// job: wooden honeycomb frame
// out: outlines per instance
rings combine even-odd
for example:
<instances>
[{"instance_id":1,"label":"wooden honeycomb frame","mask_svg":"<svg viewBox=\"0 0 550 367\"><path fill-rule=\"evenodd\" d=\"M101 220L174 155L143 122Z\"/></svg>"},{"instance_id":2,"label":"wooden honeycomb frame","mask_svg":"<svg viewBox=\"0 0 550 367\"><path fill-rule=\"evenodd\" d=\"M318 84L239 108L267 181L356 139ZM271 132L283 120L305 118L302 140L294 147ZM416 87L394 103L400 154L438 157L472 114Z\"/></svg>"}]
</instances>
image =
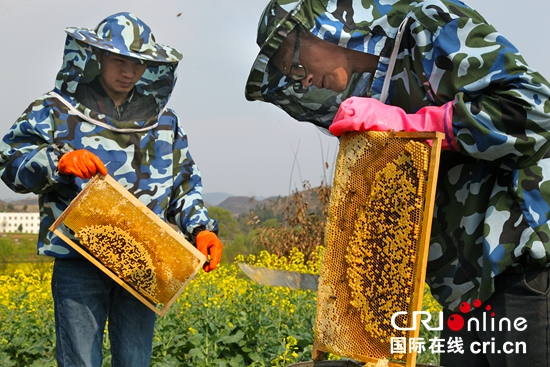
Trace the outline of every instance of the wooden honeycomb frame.
<instances>
[{"instance_id":1,"label":"wooden honeycomb frame","mask_svg":"<svg viewBox=\"0 0 550 367\"><path fill-rule=\"evenodd\" d=\"M130 193L110 176L95 175L49 229L157 314L162 317L206 261L206 257L183 237ZM75 240L69 238L68 233L74 234Z\"/></svg>"},{"instance_id":2,"label":"wooden honeycomb frame","mask_svg":"<svg viewBox=\"0 0 550 367\"><path fill-rule=\"evenodd\" d=\"M399 331L391 327L390 319L394 311L407 311L408 316L397 320L402 326L410 326L412 312L422 310L425 277L441 144L444 135L440 133L351 132L341 136L335 171L325 235L325 250L320 273L315 325L313 360L321 360L326 352L371 364L391 357L401 362L388 362L389 366L416 366L416 352L403 355L390 355L390 337L418 338L419 330ZM357 253L356 246L362 246Z\"/></svg>"}]
</instances>

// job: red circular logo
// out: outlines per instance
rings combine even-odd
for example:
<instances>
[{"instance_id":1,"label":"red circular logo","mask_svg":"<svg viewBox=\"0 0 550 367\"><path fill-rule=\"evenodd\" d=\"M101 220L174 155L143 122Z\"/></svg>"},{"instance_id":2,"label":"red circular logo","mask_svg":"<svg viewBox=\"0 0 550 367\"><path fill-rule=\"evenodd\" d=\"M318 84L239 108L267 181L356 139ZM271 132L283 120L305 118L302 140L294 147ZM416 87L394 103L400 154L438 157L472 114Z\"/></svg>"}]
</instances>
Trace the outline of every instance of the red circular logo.
<instances>
[{"instance_id":1,"label":"red circular logo","mask_svg":"<svg viewBox=\"0 0 550 367\"><path fill-rule=\"evenodd\" d=\"M464 325L464 320L462 316L458 314L452 314L447 320L447 324L449 328L453 331L458 331L462 329Z\"/></svg>"},{"instance_id":2,"label":"red circular logo","mask_svg":"<svg viewBox=\"0 0 550 367\"><path fill-rule=\"evenodd\" d=\"M468 313L471 309L471 308L470 304L466 302L462 302L459 307L459 308L462 313Z\"/></svg>"}]
</instances>

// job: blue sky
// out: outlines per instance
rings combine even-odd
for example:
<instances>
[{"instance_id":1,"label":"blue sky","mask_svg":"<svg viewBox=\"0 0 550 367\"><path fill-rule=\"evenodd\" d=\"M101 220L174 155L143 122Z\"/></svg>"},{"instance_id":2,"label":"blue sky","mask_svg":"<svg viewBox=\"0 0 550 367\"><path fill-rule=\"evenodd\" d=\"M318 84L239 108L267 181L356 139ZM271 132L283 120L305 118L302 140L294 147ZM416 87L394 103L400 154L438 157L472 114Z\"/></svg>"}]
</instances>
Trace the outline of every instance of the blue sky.
<instances>
[{"instance_id":1,"label":"blue sky","mask_svg":"<svg viewBox=\"0 0 550 367\"><path fill-rule=\"evenodd\" d=\"M189 138L191 152L202 173L205 193L224 192L236 195L263 197L277 195L287 195L307 179L315 186L325 179L331 181L333 163L338 147L337 140L322 133L310 124L296 122L271 104L245 101L244 85L258 48L255 42L257 21L267 2L263 0L242 0L237 3L225 0L164 0L158 3L147 0L96 0L92 3L63 0L38 1L34 0L0 1L0 32L3 36L3 49L0 65L0 96L1 106L0 135L4 134L29 104L36 98L53 87L56 74L61 64L65 27L72 26L92 28L107 15L122 11L131 11L150 25L158 42L178 48L185 55L178 69L179 78L169 106L176 111ZM521 3L513 0L472 0L466 2L477 10L520 50L529 64L550 80L550 49L547 39L549 0L527 0ZM0 199L23 197L13 193L0 181ZM324 170L324 162L329 162L329 171Z\"/></svg>"}]
</instances>

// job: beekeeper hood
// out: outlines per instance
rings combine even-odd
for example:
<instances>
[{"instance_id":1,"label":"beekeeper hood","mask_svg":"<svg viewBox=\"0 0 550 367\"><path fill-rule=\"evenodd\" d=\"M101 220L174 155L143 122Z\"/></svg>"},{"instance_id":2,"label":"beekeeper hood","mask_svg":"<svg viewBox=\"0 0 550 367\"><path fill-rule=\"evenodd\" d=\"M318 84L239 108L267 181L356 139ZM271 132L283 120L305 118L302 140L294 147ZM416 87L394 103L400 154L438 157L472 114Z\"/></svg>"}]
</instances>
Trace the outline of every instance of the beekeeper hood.
<instances>
[{"instance_id":1,"label":"beekeeper hood","mask_svg":"<svg viewBox=\"0 0 550 367\"><path fill-rule=\"evenodd\" d=\"M74 98L79 83L89 82L99 75L100 66L92 49L96 48L136 59L148 65L141 79L135 85L137 91L143 94L152 96L156 99L159 113L161 113L169 99L177 79L176 68L182 56L178 50L155 42L155 38L148 25L134 15L126 12L112 15L100 22L95 29L70 27L65 29L67 34L62 67L57 76L53 92L78 110L86 115L91 113Z\"/></svg>"},{"instance_id":2,"label":"beekeeper hood","mask_svg":"<svg viewBox=\"0 0 550 367\"><path fill-rule=\"evenodd\" d=\"M260 47L260 51L252 67L246 84L245 97L249 100L257 100L273 103L281 108L298 121L309 121L321 127L328 128L341 101L351 96L363 96L370 86L370 95L375 96L380 93L398 30L410 6L409 2L397 0L382 2L375 0L356 1L342 0L272 0L265 9L258 24L257 43ZM317 37L346 48L380 57L378 68L374 75L367 73L352 75L346 89L342 92L335 92L323 89L318 89L313 86L305 93L296 93L293 89L294 80L284 75L269 62L284 39L299 23Z\"/></svg>"}]
</instances>

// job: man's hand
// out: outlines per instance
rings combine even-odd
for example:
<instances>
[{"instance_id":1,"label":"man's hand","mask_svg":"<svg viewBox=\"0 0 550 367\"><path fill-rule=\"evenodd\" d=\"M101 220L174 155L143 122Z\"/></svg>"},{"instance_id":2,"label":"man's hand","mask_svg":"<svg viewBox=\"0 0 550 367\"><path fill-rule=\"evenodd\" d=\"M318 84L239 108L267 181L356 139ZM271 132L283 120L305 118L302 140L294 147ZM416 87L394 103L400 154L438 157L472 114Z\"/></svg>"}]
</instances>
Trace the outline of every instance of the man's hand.
<instances>
[{"instance_id":1,"label":"man's hand","mask_svg":"<svg viewBox=\"0 0 550 367\"><path fill-rule=\"evenodd\" d=\"M196 246L198 250L206 256L210 260L205 263L203 267L204 271L209 272L215 269L221 260L222 252L222 243L219 239L216 234L212 232L207 230L203 230L197 234L196 239Z\"/></svg>"},{"instance_id":2,"label":"man's hand","mask_svg":"<svg viewBox=\"0 0 550 367\"><path fill-rule=\"evenodd\" d=\"M341 103L334 119L329 128L330 132L335 136L339 136L346 132L355 131L363 132L366 131L390 131L425 132L438 131L444 133L446 138L443 140L442 149L457 149L456 142L452 127L452 101L440 106L427 106L422 108L413 114L408 114L400 108L395 106L385 104L373 98L357 97L350 97Z\"/></svg>"},{"instance_id":3,"label":"man's hand","mask_svg":"<svg viewBox=\"0 0 550 367\"><path fill-rule=\"evenodd\" d=\"M98 172L106 176L108 172L107 169L98 156L84 149L80 149L78 150L72 151L65 154L60 158L58 165L58 171L62 174L71 174L83 179L89 179L94 176Z\"/></svg>"}]
</instances>

